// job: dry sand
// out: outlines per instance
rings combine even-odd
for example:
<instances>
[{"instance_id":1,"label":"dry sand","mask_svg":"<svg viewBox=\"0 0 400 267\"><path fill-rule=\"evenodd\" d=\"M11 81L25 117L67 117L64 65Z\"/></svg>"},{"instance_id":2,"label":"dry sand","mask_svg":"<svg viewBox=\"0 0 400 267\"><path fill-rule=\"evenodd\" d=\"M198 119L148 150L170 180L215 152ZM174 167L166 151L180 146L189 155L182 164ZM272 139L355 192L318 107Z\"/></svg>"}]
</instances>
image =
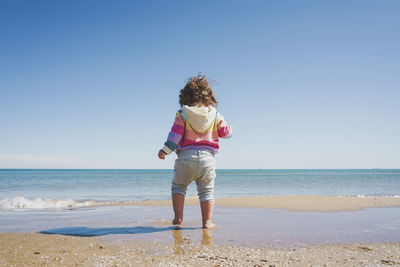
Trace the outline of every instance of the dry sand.
<instances>
[{"instance_id":1,"label":"dry sand","mask_svg":"<svg viewBox=\"0 0 400 267\"><path fill-rule=\"evenodd\" d=\"M77 237L57 235L50 235L31 233L6 233L0 234L0 266L400 266L400 243L356 244L345 244L325 245L289 250L257 247L213 246L212 239L206 240L201 244L195 244L188 240L182 238L180 231L176 231L174 235L175 241L168 244L157 242L112 242L96 237Z\"/></svg>"},{"instance_id":2,"label":"dry sand","mask_svg":"<svg viewBox=\"0 0 400 267\"><path fill-rule=\"evenodd\" d=\"M302 211L321 212L344 211L357 210L365 208L388 207L400 207L400 198L390 197L364 197L318 196L255 196L253 197L221 198L216 200L216 204L224 206L251 208L288 209L286 210ZM132 202L127 202L123 205L160 206L167 206L171 205L171 200L164 200L156 201L150 200L152 201ZM198 205L198 199L185 199L185 205Z\"/></svg>"}]
</instances>

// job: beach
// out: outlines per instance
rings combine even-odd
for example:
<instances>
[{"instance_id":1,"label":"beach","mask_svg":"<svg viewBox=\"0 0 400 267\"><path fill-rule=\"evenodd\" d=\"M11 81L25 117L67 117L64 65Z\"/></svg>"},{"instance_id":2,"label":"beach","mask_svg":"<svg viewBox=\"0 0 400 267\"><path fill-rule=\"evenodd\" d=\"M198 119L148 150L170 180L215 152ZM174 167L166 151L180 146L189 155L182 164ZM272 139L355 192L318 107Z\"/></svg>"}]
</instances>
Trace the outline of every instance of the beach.
<instances>
[{"instance_id":1,"label":"beach","mask_svg":"<svg viewBox=\"0 0 400 267\"><path fill-rule=\"evenodd\" d=\"M72 266L76 267L175 266L323 267L360 266L400 266L400 52L400 0L375 1L47 1L0 1L1 26L0 133L0 267Z\"/></svg>"},{"instance_id":2,"label":"beach","mask_svg":"<svg viewBox=\"0 0 400 267\"><path fill-rule=\"evenodd\" d=\"M287 250L268 248L237 246L216 246L205 244L194 244L186 240L177 238L173 244L166 244L158 242L127 242L111 243L96 237L87 238L56 235L26 234L12 234L1 234L0 245L0 266L7 266L396 266L400 265L400 243L339 244L314 246L295 250Z\"/></svg>"},{"instance_id":3,"label":"beach","mask_svg":"<svg viewBox=\"0 0 400 267\"><path fill-rule=\"evenodd\" d=\"M179 228L170 224L173 214L170 197L171 170L0 170L0 266L325 266L400 266L400 199L398 189L400 185L400 170L217 170L216 195L213 220L217 227L210 230L202 229L199 203L194 184L190 187L186 196L183 223Z\"/></svg>"},{"instance_id":4,"label":"beach","mask_svg":"<svg viewBox=\"0 0 400 267\"><path fill-rule=\"evenodd\" d=\"M224 199L217 199L214 214L215 229L207 230L202 228L197 200L188 198L183 225L178 229L170 223L171 212L170 201L151 201L132 204L71 208L57 211L11 212L0 214L0 226L0 266L7 266L188 266L369 266L400 266L400 213L398 199L378 199L373 201L367 197L357 199L336 197L320 198L313 196L289 196L276 198L265 197ZM297 209L295 203L303 208Z\"/></svg>"}]
</instances>

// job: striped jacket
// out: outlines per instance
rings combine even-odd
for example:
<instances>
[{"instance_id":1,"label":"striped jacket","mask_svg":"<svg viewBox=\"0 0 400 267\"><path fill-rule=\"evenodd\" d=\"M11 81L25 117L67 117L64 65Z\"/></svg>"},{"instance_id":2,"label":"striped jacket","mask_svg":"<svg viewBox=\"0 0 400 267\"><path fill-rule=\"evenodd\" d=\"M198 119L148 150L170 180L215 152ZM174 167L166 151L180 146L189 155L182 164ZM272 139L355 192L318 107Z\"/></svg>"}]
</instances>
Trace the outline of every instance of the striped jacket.
<instances>
[{"instance_id":1,"label":"striped jacket","mask_svg":"<svg viewBox=\"0 0 400 267\"><path fill-rule=\"evenodd\" d=\"M183 106L176 114L175 120L168 136L167 140L162 149L166 154L169 154L176 150L176 154L183 150L194 149L198 149L202 150L206 149L212 151L213 153L217 153L219 149L219 138L230 138L233 132L233 128L227 124L223 117L214 107Z\"/></svg>"}]
</instances>

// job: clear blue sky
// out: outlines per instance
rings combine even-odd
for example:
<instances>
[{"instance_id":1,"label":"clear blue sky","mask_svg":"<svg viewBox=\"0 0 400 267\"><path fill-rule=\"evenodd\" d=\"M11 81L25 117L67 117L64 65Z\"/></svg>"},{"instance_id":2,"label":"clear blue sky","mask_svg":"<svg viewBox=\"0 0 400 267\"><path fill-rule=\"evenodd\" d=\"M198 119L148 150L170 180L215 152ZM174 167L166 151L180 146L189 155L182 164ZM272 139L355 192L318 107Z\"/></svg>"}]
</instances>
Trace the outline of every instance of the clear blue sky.
<instances>
[{"instance_id":1,"label":"clear blue sky","mask_svg":"<svg viewBox=\"0 0 400 267\"><path fill-rule=\"evenodd\" d=\"M213 88L220 103L219 110L235 128L233 139L220 141L221 150L217 158L217 168L400 168L400 1L122 1L0 1L0 168L173 168L175 154L164 161L157 159L157 152L164 143L178 107L178 92L190 76L203 71L213 82Z\"/></svg>"}]
</instances>

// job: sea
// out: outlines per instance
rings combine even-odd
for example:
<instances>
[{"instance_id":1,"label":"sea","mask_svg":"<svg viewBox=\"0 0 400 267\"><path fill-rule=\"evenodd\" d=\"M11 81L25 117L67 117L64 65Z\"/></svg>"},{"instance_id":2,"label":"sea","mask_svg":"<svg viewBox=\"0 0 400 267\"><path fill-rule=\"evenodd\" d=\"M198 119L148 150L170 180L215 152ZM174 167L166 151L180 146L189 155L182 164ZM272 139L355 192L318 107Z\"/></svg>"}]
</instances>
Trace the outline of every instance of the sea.
<instances>
[{"instance_id":1,"label":"sea","mask_svg":"<svg viewBox=\"0 0 400 267\"><path fill-rule=\"evenodd\" d=\"M170 199L170 188L174 170L144 169L127 170L81 169L0 169L0 212L21 211L48 210L92 206L104 204L120 204L141 201ZM400 197L400 169L283 169L279 170L263 169L219 169L215 181L215 194L216 198L248 196L292 196L307 195L330 196L383 197ZM197 198L196 184L192 183L189 187L187 197Z\"/></svg>"}]
</instances>

